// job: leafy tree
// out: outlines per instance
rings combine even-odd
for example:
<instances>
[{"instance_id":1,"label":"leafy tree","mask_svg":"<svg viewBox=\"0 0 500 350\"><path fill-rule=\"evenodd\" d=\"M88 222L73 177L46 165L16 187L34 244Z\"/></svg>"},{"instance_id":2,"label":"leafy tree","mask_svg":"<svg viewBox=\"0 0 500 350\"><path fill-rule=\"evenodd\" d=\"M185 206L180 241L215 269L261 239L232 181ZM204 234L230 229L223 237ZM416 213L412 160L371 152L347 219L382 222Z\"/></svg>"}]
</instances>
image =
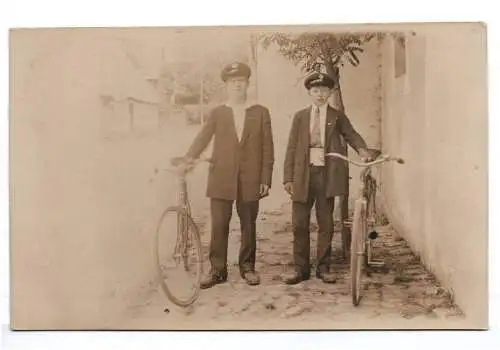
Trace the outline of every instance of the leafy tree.
<instances>
[{"instance_id":1,"label":"leafy tree","mask_svg":"<svg viewBox=\"0 0 500 350\"><path fill-rule=\"evenodd\" d=\"M307 73L324 70L327 74L333 78L336 83L335 91L337 106L340 110L344 111L344 107L340 85L340 68L348 64L354 66L358 66L360 62L358 55L364 51L362 46L374 38L377 37L378 33L365 33L361 34L353 33L346 33L312 32L297 34L275 32L273 33L260 35L257 40L261 42L262 46L266 49L272 44L277 45L280 54L295 64L300 65L302 70Z\"/></svg>"}]
</instances>

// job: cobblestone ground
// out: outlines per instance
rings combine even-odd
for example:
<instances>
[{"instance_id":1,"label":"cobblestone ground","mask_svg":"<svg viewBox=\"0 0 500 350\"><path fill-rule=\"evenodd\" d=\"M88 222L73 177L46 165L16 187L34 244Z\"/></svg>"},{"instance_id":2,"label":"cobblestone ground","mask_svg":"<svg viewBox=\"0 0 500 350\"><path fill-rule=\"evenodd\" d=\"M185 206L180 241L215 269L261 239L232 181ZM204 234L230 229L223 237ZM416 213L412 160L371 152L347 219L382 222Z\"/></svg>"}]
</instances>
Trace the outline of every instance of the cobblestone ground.
<instances>
[{"instance_id":1,"label":"cobblestone ground","mask_svg":"<svg viewBox=\"0 0 500 350\"><path fill-rule=\"evenodd\" d=\"M273 212L262 212L259 220L257 268L261 275L262 283L258 286L247 286L239 275L237 263L239 235L237 214L232 217L229 253L230 270L228 282L203 291L194 305L186 309L180 309L170 304L153 282L142 287L136 299L126 312L127 327L145 329L281 329L292 328L296 329L397 328L458 328L465 318L450 296L412 253L405 241L397 236L389 224L378 228L379 236L374 247L374 256L385 260L386 266L363 278L363 298L358 308L352 305L350 291L350 276L348 263L342 259L340 249L340 233L336 232L334 239L334 270L338 275L337 283L332 285L325 284L315 278L293 286L285 285L281 280L282 273L287 270L292 258L292 237L289 208L285 205L281 210ZM202 236L206 255L210 236L205 223ZM315 259L316 235L313 230L311 249L312 259Z\"/></svg>"}]
</instances>

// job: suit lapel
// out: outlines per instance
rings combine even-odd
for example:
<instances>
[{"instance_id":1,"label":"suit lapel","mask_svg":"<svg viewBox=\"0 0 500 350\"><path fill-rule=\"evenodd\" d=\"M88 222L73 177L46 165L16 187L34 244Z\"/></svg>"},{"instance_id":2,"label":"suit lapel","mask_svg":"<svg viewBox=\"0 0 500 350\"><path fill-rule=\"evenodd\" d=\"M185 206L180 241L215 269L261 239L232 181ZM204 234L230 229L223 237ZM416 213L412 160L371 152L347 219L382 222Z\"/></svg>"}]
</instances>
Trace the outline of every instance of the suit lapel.
<instances>
[{"instance_id":1,"label":"suit lapel","mask_svg":"<svg viewBox=\"0 0 500 350\"><path fill-rule=\"evenodd\" d=\"M251 128L256 115L253 111L252 106L248 106L245 110L245 116L242 133L241 138L239 142L240 145L243 145L250 135L251 133Z\"/></svg>"},{"instance_id":2,"label":"suit lapel","mask_svg":"<svg viewBox=\"0 0 500 350\"><path fill-rule=\"evenodd\" d=\"M302 118L303 125L302 130L303 136L302 136L305 141L305 151L307 155L308 158L309 156L310 135L310 128L311 118L312 106L309 106L308 108L304 110L304 114Z\"/></svg>"},{"instance_id":3,"label":"suit lapel","mask_svg":"<svg viewBox=\"0 0 500 350\"><path fill-rule=\"evenodd\" d=\"M327 111L326 119L325 134L325 151L330 143L331 136L334 129L335 129L335 125L337 120L337 116L334 109L329 105L328 104Z\"/></svg>"},{"instance_id":4,"label":"suit lapel","mask_svg":"<svg viewBox=\"0 0 500 350\"><path fill-rule=\"evenodd\" d=\"M225 106L225 111L226 111L225 115L225 119L228 126L228 129L232 131L231 133L233 136L234 142L238 144L238 137L236 129L236 125L235 122L232 108L226 105Z\"/></svg>"}]
</instances>

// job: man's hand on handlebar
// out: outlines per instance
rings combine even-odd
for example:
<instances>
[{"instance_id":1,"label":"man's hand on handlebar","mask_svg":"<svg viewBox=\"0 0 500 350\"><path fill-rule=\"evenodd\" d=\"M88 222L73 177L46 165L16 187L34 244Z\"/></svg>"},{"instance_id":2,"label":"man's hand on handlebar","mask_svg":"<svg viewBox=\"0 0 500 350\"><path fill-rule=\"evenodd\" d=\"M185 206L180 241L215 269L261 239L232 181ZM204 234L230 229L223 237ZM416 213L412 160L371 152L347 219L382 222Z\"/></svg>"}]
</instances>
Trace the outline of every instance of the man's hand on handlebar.
<instances>
[{"instance_id":1,"label":"man's hand on handlebar","mask_svg":"<svg viewBox=\"0 0 500 350\"><path fill-rule=\"evenodd\" d=\"M360 149L358 153L362 159L365 163L373 161L379 158L381 154L381 152L380 150L368 148L369 149Z\"/></svg>"},{"instance_id":2,"label":"man's hand on handlebar","mask_svg":"<svg viewBox=\"0 0 500 350\"><path fill-rule=\"evenodd\" d=\"M176 157L171 159L171 164L175 167L176 167L180 174L184 173L186 173L193 169L194 165L194 159L187 157Z\"/></svg>"},{"instance_id":3,"label":"man's hand on handlebar","mask_svg":"<svg viewBox=\"0 0 500 350\"><path fill-rule=\"evenodd\" d=\"M358 151L358 153L361 158L363 162L367 163L373 160L372 154L369 151L369 150L362 148L361 147Z\"/></svg>"}]
</instances>

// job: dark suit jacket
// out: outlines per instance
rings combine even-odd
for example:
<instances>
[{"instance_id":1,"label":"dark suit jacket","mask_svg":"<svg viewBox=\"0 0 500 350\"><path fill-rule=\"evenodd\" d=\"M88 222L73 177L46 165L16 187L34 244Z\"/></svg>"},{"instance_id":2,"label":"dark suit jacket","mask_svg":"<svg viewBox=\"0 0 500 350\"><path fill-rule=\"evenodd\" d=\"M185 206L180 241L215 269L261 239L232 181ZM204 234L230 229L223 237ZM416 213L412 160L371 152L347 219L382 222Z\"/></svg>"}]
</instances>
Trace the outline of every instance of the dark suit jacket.
<instances>
[{"instance_id":1,"label":"dark suit jacket","mask_svg":"<svg viewBox=\"0 0 500 350\"><path fill-rule=\"evenodd\" d=\"M246 109L244 125L240 142L237 137L232 110L224 104L213 109L207 119L206 123L193 142L187 154L188 157L197 158L204 151L214 137L212 160L209 170L207 189L206 195L211 198L230 200L236 200L238 196L238 175L241 181L241 198L245 201L254 201L259 199L260 184L265 184L271 186L274 161L274 148L270 115L268 109L260 105L254 105Z\"/></svg>"},{"instance_id":2,"label":"dark suit jacket","mask_svg":"<svg viewBox=\"0 0 500 350\"><path fill-rule=\"evenodd\" d=\"M292 182L294 194L291 200L304 202L307 201L309 188L309 173L310 115L312 106L299 111L295 114L289 136L284 165L284 183ZM345 154L345 147L342 142L342 135L347 143L357 151L360 148L366 148L366 144L362 137L356 132L346 115L335 109L328 105L327 111L325 133L325 152L335 152ZM325 158L326 174L326 193L327 197L339 196L348 194L348 164L342 160L329 157Z\"/></svg>"}]
</instances>

